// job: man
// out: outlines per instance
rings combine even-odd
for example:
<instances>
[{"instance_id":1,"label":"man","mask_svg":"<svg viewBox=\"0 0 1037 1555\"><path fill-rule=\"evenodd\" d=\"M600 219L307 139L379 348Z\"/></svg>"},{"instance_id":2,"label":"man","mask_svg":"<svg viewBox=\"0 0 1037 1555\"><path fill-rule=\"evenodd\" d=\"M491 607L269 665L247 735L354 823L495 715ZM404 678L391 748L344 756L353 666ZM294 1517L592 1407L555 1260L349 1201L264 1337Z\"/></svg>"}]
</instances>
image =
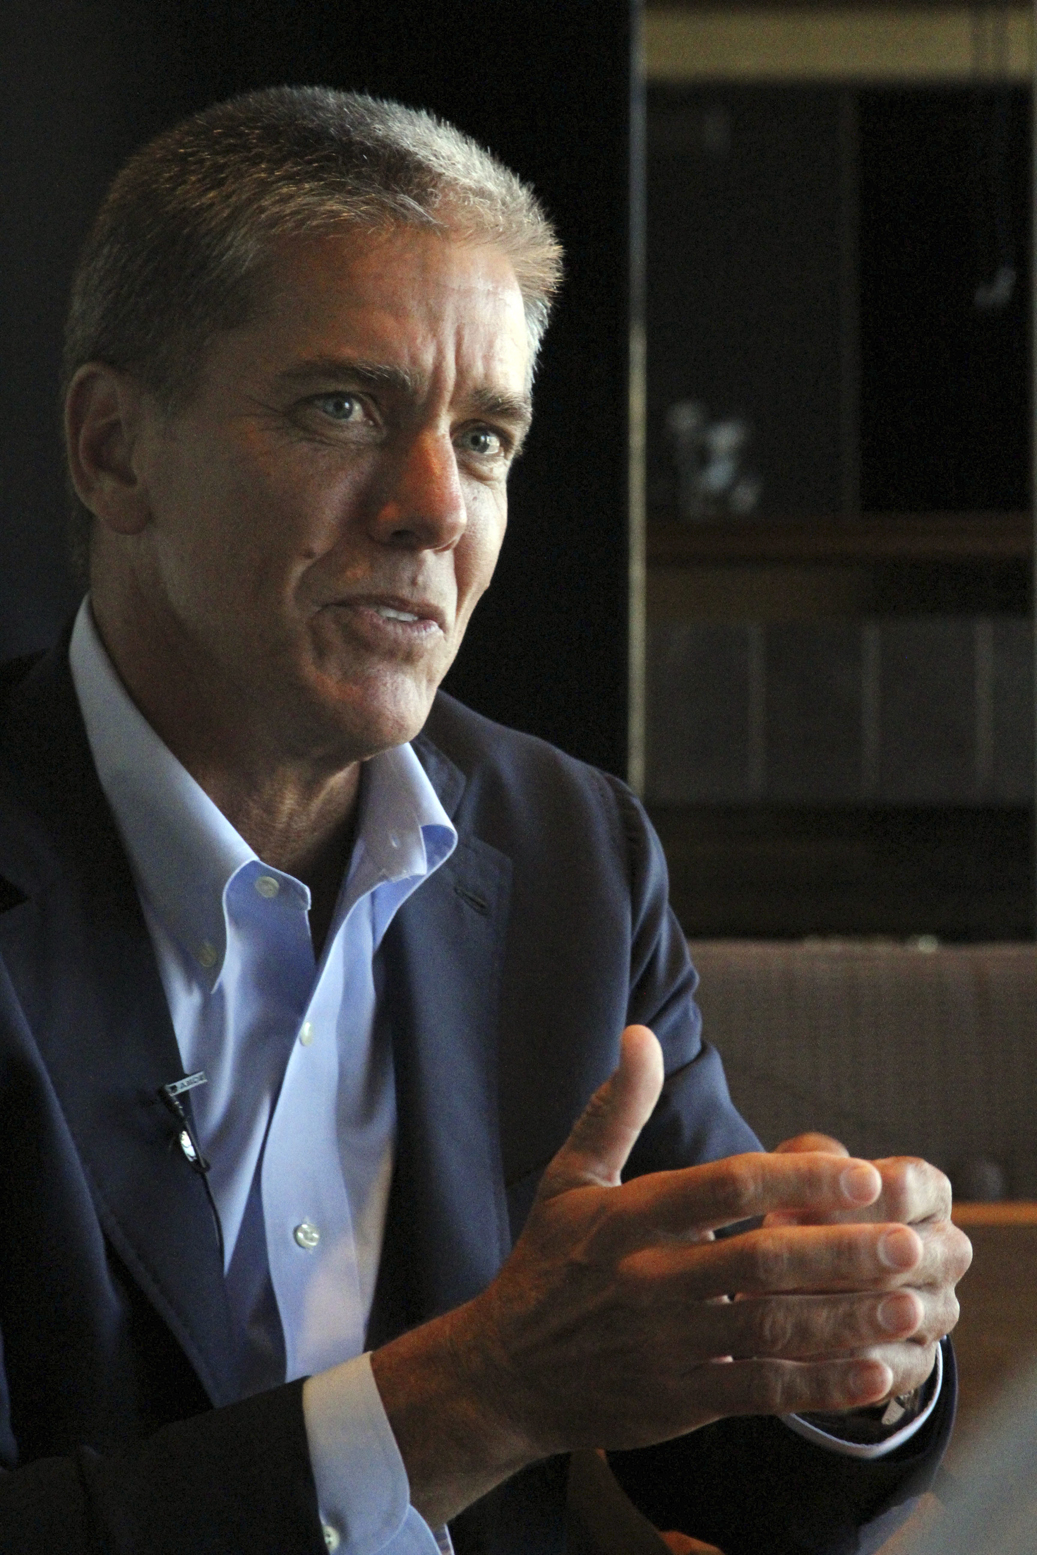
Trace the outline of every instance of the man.
<instances>
[{"instance_id":1,"label":"man","mask_svg":"<svg viewBox=\"0 0 1037 1555\"><path fill-rule=\"evenodd\" d=\"M941 1175L919 1162L851 1163L833 1142L807 1137L768 1157L730 1106L716 1055L700 1043L685 945L668 909L659 846L624 786L436 695L504 538L506 476L529 424L534 357L560 268L555 237L528 190L466 139L424 115L357 97L281 89L215 107L145 148L116 181L86 249L73 292L66 362L68 467L88 520L89 592L69 640L8 674L0 835L4 1398L0 1541L5 1551L413 1552L459 1550L560 1551L566 1453L603 1446L636 1500L658 1521L738 1551L870 1549L933 1470L950 1426L954 1381L938 1346L955 1319L953 1285L969 1258ZM760 1228L716 1241L715 1231L758 1215Z\"/></svg>"}]
</instances>

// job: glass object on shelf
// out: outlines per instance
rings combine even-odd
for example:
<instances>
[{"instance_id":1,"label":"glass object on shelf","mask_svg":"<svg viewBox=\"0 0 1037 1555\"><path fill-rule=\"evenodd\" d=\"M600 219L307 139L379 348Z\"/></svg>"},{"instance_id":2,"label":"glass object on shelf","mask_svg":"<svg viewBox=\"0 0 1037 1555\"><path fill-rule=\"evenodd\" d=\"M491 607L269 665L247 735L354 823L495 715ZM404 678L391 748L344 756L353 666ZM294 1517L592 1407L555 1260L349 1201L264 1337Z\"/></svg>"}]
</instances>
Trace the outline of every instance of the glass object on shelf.
<instances>
[{"instance_id":1,"label":"glass object on shelf","mask_svg":"<svg viewBox=\"0 0 1037 1555\"><path fill-rule=\"evenodd\" d=\"M747 518L756 510L762 493L762 483L758 475L745 467L745 455L751 436L751 425L740 417L712 420L708 406L696 400L682 400L671 404L666 413L666 432L677 475L677 508L680 521L690 523L730 518Z\"/></svg>"}]
</instances>

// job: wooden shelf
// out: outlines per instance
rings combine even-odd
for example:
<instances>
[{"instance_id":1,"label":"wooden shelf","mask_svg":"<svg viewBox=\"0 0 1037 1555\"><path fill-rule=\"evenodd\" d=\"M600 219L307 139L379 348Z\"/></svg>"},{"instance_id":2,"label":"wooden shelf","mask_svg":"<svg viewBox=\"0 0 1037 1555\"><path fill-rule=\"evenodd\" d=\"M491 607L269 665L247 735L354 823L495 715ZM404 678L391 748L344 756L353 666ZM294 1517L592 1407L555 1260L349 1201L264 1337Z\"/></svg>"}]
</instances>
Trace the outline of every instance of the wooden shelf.
<instances>
[{"instance_id":1,"label":"wooden shelf","mask_svg":"<svg viewBox=\"0 0 1037 1555\"><path fill-rule=\"evenodd\" d=\"M1022 0L1002 7L1005 28L1003 56L996 62L977 57L972 28L974 7L961 0L912 0L908 6L895 0L832 0L790 4L781 0L650 0L645 11L645 65L650 82L699 84L704 81L895 83L899 84L972 83L979 79L1027 83L1031 68L1029 13Z\"/></svg>"},{"instance_id":2,"label":"wooden shelf","mask_svg":"<svg viewBox=\"0 0 1037 1555\"><path fill-rule=\"evenodd\" d=\"M775 564L864 564L894 561L940 562L967 561L1028 561L1033 553L1033 521L1028 512L876 514L844 519L826 518L713 523L649 522L647 533L647 564L672 567Z\"/></svg>"},{"instance_id":3,"label":"wooden shelf","mask_svg":"<svg viewBox=\"0 0 1037 1555\"><path fill-rule=\"evenodd\" d=\"M955 1203L952 1213L954 1223L964 1228L980 1226L1023 1225L1032 1226L1037 1225L1037 1203L1024 1201L969 1202Z\"/></svg>"}]
</instances>

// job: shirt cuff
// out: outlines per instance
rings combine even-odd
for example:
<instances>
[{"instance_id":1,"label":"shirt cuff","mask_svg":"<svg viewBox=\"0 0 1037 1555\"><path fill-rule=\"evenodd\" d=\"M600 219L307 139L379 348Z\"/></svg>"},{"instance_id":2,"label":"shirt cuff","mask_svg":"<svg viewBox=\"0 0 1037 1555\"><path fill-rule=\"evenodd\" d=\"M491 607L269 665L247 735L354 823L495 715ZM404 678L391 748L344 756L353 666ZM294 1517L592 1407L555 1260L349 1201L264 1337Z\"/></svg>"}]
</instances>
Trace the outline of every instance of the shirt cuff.
<instances>
[{"instance_id":1,"label":"shirt cuff","mask_svg":"<svg viewBox=\"0 0 1037 1555\"><path fill-rule=\"evenodd\" d=\"M898 1430L880 1442L872 1443L856 1443L835 1436L797 1415L785 1415L780 1417L789 1428L804 1438L835 1453L854 1458L874 1460L883 1457L902 1446L918 1432L932 1414L940 1395L943 1378L942 1346L937 1345L936 1359L930 1379L930 1397L920 1413Z\"/></svg>"},{"instance_id":2,"label":"shirt cuff","mask_svg":"<svg viewBox=\"0 0 1037 1555\"><path fill-rule=\"evenodd\" d=\"M451 1549L446 1529L433 1532L411 1505L407 1474L373 1377L369 1353L308 1378L303 1389L303 1412L324 1536L328 1549L342 1555L439 1555Z\"/></svg>"}]
</instances>

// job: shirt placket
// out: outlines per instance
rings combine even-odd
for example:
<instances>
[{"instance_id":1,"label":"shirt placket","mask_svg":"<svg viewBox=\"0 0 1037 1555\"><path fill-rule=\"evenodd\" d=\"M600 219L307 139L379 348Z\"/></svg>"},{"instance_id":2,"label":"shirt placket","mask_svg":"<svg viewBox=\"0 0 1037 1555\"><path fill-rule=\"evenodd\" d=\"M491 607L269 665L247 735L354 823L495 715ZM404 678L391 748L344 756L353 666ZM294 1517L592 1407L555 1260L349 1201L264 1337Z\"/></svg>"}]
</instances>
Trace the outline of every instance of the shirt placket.
<instances>
[{"instance_id":1,"label":"shirt placket","mask_svg":"<svg viewBox=\"0 0 1037 1555\"><path fill-rule=\"evenodd\" d=\"M269 1128L262 1166L262 1194L270 1274L285 1335L287 1379L309 1374L362 1352L366 1324L349 1192L343 1175L338 1128L338 1099L341 1081L341 1049L348 1054L366 1051L374 1010L369 901L355 903L323 968L301 1022Z\"/></svg>"}]
</instances>

